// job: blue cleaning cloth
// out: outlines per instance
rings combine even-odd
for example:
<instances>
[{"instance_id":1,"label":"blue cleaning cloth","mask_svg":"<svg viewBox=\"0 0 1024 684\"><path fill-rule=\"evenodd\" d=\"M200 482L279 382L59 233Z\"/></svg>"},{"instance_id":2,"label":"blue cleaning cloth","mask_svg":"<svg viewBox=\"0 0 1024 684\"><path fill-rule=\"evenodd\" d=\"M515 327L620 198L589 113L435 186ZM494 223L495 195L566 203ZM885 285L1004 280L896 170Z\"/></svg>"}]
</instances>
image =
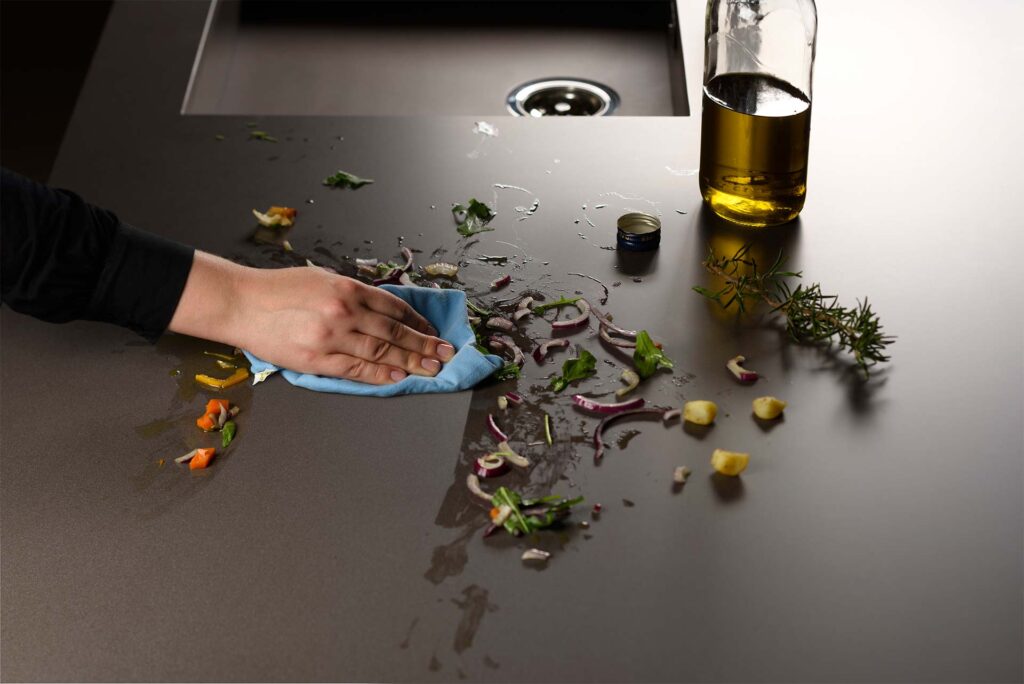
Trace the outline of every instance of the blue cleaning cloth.
<instances>
[{"instance_id":1,"label":"blue cleaning cloth","mask_svg":"<svg viewBox=\"0 0 1024 684\"><path fill-rule=\"evenodd\" d=\"M253 373L268 370L280 370L282 376L293 385L317 391L370 396L392 396L404 394L454 392L472 388L479 382L503 366L503 360L498 356L481 354L474 346L475 336L468 321L465 293L459 290L385 285L381 288L399 297L408 303L437 329L440 337L453 345L456 350L455 356L442 366L441 370L434 378L411 375L400 381L389 385L372 385L351 380L327 377L281 369L245 351Z\"/></svg>"}]
</instances>

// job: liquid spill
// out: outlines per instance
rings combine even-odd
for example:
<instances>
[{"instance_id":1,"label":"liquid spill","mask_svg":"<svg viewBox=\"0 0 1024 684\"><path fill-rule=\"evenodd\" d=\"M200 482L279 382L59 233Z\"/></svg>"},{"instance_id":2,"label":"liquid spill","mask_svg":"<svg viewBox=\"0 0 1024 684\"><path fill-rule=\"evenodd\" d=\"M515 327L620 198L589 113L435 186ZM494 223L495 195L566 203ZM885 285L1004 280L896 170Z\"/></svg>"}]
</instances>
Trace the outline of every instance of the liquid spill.
<instances>
[{"instance_id":1,"label":"liquid spill","mask_svg":"<svg viewBox=\"0 0 1024 684\"><path fill-rule=\"evenodd\" d=\"M407 630L406 635L403 641L399 644L399 648L404 650L409 648L410 643L412 634L420 619L417 615L412 621Z\"/></svg>"},{"instance_id":2,"label":"liquid spill","mask_svg":"<svg viewBox=\"0 0 1024 684\"><path fill-rule=\"evenodd\" d=\"M641 431L636 429L628 429L621 434L616 440L616 444L619 449L625 449L632 440L635 437L641 433Z\"/></svg>"},{"instance_id":3,"label":"liquid spill","mask_svg":"<svg viewBox=\"0 0 1024 684\"><path fill-rule=\"evenodd\" d=\"M499 135L499 131L497 127L485 121L477 121L474 126L473 131L476 133L489 137L495 137Z\"/></svg>"},{"instance_id":4,"label":"liquid spill","mask_svg":"<svg viewBox=\"0 0 1024 684\"><path fill-rule=\"evenodd\" d=\"M462 609L462 616L456 628L453 645L456 652L460 654L471 647L484 616L488 612L495 612L499 608L488 601L489 594L487 590L473 584L463 590L464 600L452 599L453 603Z\"/></svg>"}]
</instances>

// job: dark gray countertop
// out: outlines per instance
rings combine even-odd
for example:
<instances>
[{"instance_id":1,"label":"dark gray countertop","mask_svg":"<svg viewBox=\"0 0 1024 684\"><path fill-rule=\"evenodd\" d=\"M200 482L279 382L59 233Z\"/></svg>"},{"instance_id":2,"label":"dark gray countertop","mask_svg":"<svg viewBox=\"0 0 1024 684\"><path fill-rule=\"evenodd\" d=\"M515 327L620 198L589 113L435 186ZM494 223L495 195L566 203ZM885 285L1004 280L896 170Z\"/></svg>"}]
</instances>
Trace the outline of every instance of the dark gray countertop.
<instances>
[{"instance_id":1,"label":"dark gray countertop","mask_svg":"<svg viewBox=\"0 0 1024 684\"><path fill-rule=\"evenodd\" d=\"M153 348L119 329L88 323L54 326L0 311L1 675L4 680L698 681L1019 681L1022 674L1022 459L1022 221L1017 207L1021 97L1015 86L1020 3L839 3L821 1L808 202L797 224L755 237L766 254L781 244L806 276L849 298L868 294L896 341L891 365L865 386L819 351L791 346L772 330L733 324L692 293L708 242L723 250L749 239L702 213L695 177L669 172L697 167L699 119L497 120L498 138L474 135L472 118L183 117L178 113L207 8L201 3L120 3L115 6L52 177L138 225L242 261L270 265L275 255L247 242L250 209L278 202L300 207L295 252L325 261L354 251L394 257L399 236L425 253L457 247L448 205L472 196L498 200L497 228L467 253L518 250L517 287L534 281L549 292L598 291L571 271L619 282L607 305L624 324L651 328L677 362L678 372L647 384L643 393L656 404L711 397L725 413L706 435L639 423L641 433L595 468L587 439L595 422L558 402L543 404L556 418L557 447L524 449L540 462L530 481L605 504L590 529L546 533L536 542L556 554L539 573L518 561L525 542L479 538L483 519L461 491L462 459L486 445L480 423L497 390L383 400L314 394L274 380L230 393L245 408L233 451L199 476L155 464L187 450L201 398L169 373L194 367L205 343L168 337ZM663 246L648 262L608 251L617 209L654 207L664 218ZM708 456L716 446L751 451L752 467L730 487L709 478ZM701 2L681 2L691 104L697 102ZM764 431L748 416L751 397L771 393L790 400L784 423ZM328 191L318 181L336 167L378 179L357 193ZM751 389L735 385L721 365L740 352L766 377ZM541 204L535 216L519 223L512 208L533 198L492 184L528 187ZM282 139L277 145L245 140L249 118ZM696 471L684 491L672 492L671 467L685 463ZM495 270L478 264L463 270L471 289L489 281ZM513 427L522 443L539 438L537 424L524 419ZM618 372L602 365L602 378L582 387L607 392ZM526 392L548 373L530 363ZM591 330L578 338L604 359Z\"/></svg>"}]
</instances>

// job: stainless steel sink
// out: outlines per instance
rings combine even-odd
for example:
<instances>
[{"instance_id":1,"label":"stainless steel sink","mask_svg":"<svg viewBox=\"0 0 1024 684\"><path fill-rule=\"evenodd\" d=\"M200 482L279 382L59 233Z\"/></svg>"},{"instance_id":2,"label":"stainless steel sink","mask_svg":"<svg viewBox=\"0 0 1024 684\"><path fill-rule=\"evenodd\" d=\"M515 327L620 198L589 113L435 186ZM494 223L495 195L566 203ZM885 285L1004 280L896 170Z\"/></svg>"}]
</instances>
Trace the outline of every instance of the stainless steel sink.
<instances>
[{"instance_id":1,"label":"stainless steel sink","mask_svg":"<svg viewBox=\"0 0 1024 684\"><path fill-rule=\"evenodd\" d=\"M333 2L264 2L245 0L213 0L182 109L183 114L288 115L462 115L496 116L513 114L517 89L544 81L579 80L611 95L611 106L601 107L600 96L582 87L533 93L533 104L520 113L527 115L689 116L678 26L673 0L644 0L545 2L517 0L414 2L369 1Z\"/></svg>"}]
</instances>

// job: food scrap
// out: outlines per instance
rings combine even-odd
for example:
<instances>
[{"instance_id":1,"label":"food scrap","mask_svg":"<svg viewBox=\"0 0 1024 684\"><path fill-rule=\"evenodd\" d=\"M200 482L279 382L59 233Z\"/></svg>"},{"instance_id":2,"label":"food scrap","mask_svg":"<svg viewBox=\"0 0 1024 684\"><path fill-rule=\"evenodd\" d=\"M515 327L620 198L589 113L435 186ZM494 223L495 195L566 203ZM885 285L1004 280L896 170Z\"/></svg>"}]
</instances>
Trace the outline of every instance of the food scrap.
<instances>
[{"instance_id":1,"label":"food scrap","mask_svg":"<svg viewBox=\"0 0 1024 684\"><path fill-rule=\"evenodd\" d=\"M243 381L250 375L246 368L237 368L231 375L226 378L217 378L201 373L195 375L195 381L207 387L218 390L221 390L239 383Z\"/></svg>"},{"instance_id":2,"label":"food scrap","mask_svg":"<svg viewBox=\"0 0 1024 684\"><path fill-rule=\"evenodd\" d=\"M294 224L294 220L297 213L297 209L281 206L271 206L264 214L255 209L251 210L260 225L264 227L281 227L285 228L290 227Z\"/></svg>"},{"instance_id":3,"label":"food scrap","mask_svg":"<svg viewBox=\"0 0 1024 684\"><path fill-rule=\"evenodd\" d=\"M584 379L596 374L596 359L588 350L580 349L576 358L566 360L563 364L562 373L551 380L550 388L556 392L560 392L572 382Z\"/></svg>"},{"instance_id":4,"label":"food scrap","mask_svg":"<svg viewBox=\"0 0 1024 684\"><path fill-rule=\"evenodd\" d=\"M505 508L509 509L501 526L514 536L528 535L538 530L550 527L571 514L571 508L583 501L583 496L570 499L556 495L530 499L523 498L520 494L501 485L491 499L494 508L498 509L499 515ZM495 527L500 526L492 521Z\"/></svg>"},{"instance_id":5,"label":"food scrap","mask_svg":"<svg viewBox=\"0 0 1024 684\"><path fill-rule=\"evenodd\" d=\"M684 405L682 414L684 421L703 426L709 425L714 422L717 415L718 407L714 402L703 400L687 401Z\"/></svg>"},{"instance_id":6,"label":"food scrap","mask_svg":"<svg viewBox=\"0 0 1024 684\"><path fill-rule=\"evenodd\" d=\"M471 197L467 205L457 204L452 207L452 212L457 228L457 232L465 238L481 232L493 231L494 229L486 226L496 215L488 205Z\"/></svg>"},{"instance_id":7,"label":"food scrap","mask_svg":"<svg viewBox=\"0 0 1024 684\"><path fill-rule=\"evenodd\" d=\"M727 368L740 382L753 382L758 380L759 376L757 372L743 368L742 364L746 361L745 356L738 355L727 362Z\"/></svg>"},{"instance_id":8,"label":"food scrap","mask_svg":"<svg viewBox=\"0 0 1024 684\"><path fill-rule=\"evenodd\" d=\"M322 184L329 187L342 188L358 189L368 184L374 183L374 179L364 178L360 177L342 170L338 170L335 174L330 175L323 180Z\"/></svg>"},{"instance_id":9,"label":"food scrap","mask_svg":"<svg viewBox=\"0 0 1024 684\"><path fill-rule=\"evenodd\" d=\"M641 329L636 336L636 345L633 356L635 366L641 378L645 379L651 377L658 369L672 369L675 365L653 341L647 331Z\"/></svg>"},{"instance_id":10,"label":"food scrap","mask_svg":"<svg viewBox=\"0 0 1024 684\"><path fill-rule=\"evenodd\" d=\"M772 396L762 396L754 399L752 403L753 413L759 418L766 420L773 420L779 417L788 404L784 401Z\"/></svg>"},{"instance_id":11,"label":"food scrap","mask_svg":"<svg viewBox=\"0 0 1024 684\"><path fill-rule=\"evenodd\" d=\"M527 561L536 561L545 562L549 560L551 553L540 549L532 548L523 552L520 560Z\"/></svg>"},{"instance_id":12,"label":"food scrap","mask_svg":"<svg viewBox=\"0 0 1024 684\"><path fill-rule=\"evenodd\" d=\"M194 456L189 461L189 470L205 469L209 464L215 453L215 448L201 448L195 450Z\"/></svg>"},{"instance_id":13,"label":"food scrap","mask_svg":"<svg viewBox=\"0 0 1024 684\"><path fill-rule=\"evenodd\" d=\"M715 449L712 455L711 464L717 473L728 476L736 476L743 472L747 467L749 462L749 454L741 452L734 452L721 449Z\"/></svg>"},{"instance_id":14,"label":"food scrap","mask_svg":"<svg viewBox=\"0 0 1024 684\"><path fill-rule=\"evenodd\" d=\"M685 466L679 466L674 469L673 474L673 481L677 484L685 484L691 472L689 468Z\"/></svg>"}]
</instances>

